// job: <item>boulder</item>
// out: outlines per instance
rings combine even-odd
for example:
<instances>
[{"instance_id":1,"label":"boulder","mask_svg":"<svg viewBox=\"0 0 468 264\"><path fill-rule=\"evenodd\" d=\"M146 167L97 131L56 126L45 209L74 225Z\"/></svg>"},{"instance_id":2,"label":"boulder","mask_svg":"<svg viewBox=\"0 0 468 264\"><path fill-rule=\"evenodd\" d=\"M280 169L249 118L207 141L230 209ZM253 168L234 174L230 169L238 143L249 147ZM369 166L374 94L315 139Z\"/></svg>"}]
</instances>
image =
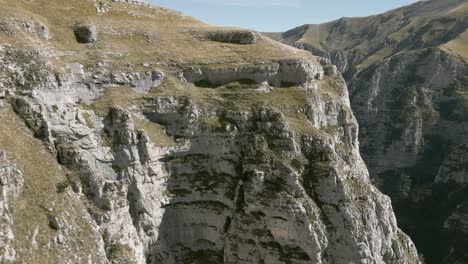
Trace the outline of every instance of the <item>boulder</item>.
<instances>
[{"instance_id":1,"label":"boulder","mask_svg":"<svg viewBox=\"0 0 468 264\"><path fill-rule=\"evenodd\" d=\"M329 64L324 66L323 65L325 75L330 76L337 76L339 73L338 68L334 65Z\"/></svg>"},{"instance_id":2,"label":"boulder","mask_svg":"<svg viewBox=\"0 0 468 264\"><path fill-rule=\"evenodd\" d=\"M273 86L272 88L267 81L265 81L260 84L260 85L256 90L259 92L265 93L269 93L273 90Z\"/></svg>"},{"instance_id":3,"label":"boulder","mask_svg":"<svg viewBox=\"0 0 468 264\"><path fill-rule=\"evenodd\" d=\"M319 61L322 66L324 70L324 74L328 76L335 76L339 74L339 70L338 70L337 66L333 65L330 59L329 58L321 57Z\"/></svg>"},{"instance_id":4,"label":"boulder","mask_svg":"<svg viewBox=\"0 0 468 264\"><path fill-rule=\"evenodd\" d=\"M74 30L75 36L78 42L83 43L95 43L97 40L97 29L95 25L91 24L80 24L75 26Z\"/></svg>"}]
</instances>

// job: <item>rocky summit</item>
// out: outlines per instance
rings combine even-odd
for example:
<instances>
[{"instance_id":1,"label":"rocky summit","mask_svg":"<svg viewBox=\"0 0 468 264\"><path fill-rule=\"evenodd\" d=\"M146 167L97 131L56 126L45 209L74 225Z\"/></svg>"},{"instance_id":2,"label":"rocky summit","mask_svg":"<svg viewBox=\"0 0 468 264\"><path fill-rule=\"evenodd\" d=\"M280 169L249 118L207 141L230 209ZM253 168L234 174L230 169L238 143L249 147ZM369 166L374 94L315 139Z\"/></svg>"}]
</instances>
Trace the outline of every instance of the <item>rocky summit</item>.
<instances>
[{"instance_id":1,"label":"rocky summit","mask_svg":"<svg viewBox=\"0 0 468 264\"><path fill-rule=\"evenodd\" d=\"M7 263L318 263L380 263L397 264L420 263L413 241L398 228L390 200L372 185L366 167L359 153L358 124L351 110L347 86L341 75L329 61L275 41L257 32L243 29L213 27L177 12L138 1L44 0L0 0L0 263ZM441 50L422 57L442 60L456 67ZM455 156L443 163L448 170L462 158ZM460 218L461 212L451 218L454 223Z\"/></svg>"},{"instance_id":2,"label":"rocky summit","mask_svg":"<svg viewBox=\"0 0 468 264\"><path fill-rule=\"evenodd\" d=\"M400 225L411 237L428 264L468 263L468 209L467 162L468 136L468 3L462 0L432 0L423 1L379 15L361 18L344 18L321 25L304 25L283 33L267 33L270 37L320 56L335 64L343 74L349 87L351 106L361 127L359 135L361 152L369 169L372 181L392 199Z\"/></svg>"}]
</instances>

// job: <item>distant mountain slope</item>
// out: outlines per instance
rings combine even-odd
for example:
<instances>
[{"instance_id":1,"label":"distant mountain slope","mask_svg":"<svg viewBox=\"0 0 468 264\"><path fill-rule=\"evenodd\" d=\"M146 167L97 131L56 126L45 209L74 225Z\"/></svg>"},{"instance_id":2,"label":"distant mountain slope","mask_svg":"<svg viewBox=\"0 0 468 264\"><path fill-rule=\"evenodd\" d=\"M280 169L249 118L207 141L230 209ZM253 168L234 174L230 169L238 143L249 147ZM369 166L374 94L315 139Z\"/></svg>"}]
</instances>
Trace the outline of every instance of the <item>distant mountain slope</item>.
<instances>
[{"instance_id":1,"label":"distant mountain slope","mask_svg":"<svg viewBox=\"0 0 468 264\"><path fill-rule=\"evenodd\" d=\"M358 18L342 18L328 23L316 25L312 24L304 25L282 33L264 33L272 38L281 42L313 51L315 53L323 55L329 53L336 62L338 67L344 71L351 70L347 67L362 69L373 63L402 51L439 46L444 49L466 58L467 47L456 43L466 40L466 32L468 5L465 0L437 0L420 2L409 6L396 9L380 15ZM451 42L451 45L443 45Z\"/></svg>"},{"instance_id":2,"label":"distant mountain slope","mask_svg":"<svg viewBox=\"0 0 468 264\"><path fill-rule=\"evenodd\" d=\"M375 16L359 18L344 18L321 25L304 25L282 33L264 33L272 38L329 59L343 72L349 88L352 108L360 124L360 148L375 183L392 198L398 219L404 230L412 236L420 252L424 254L428 263L468 263L468 209L468 184L466 155L464 151L468 147L468 2L461 0L434 0L420 2Z\"/></svg>"}]
</instances>

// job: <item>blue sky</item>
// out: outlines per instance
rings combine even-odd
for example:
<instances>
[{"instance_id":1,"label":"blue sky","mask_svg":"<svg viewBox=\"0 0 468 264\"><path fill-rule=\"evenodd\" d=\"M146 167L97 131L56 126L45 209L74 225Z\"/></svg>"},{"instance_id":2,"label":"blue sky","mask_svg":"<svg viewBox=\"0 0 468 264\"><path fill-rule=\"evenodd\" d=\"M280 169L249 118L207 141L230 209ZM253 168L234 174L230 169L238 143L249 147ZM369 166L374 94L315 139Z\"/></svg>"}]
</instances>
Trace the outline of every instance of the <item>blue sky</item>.
<instances>
[{"instance_id":1,"label":"blue sky","mask_svg":"<svg viewBox=\"0 0 468 264\"><path fill-rule=\"evenodd\" d=\"M210 24L228 26L235 26L255 29L261 31L283 31L307 23L321 23L330 21L342 17L347 17L364 16L381 13L391 9L416 2L416 0L147 0L155 4L167 7L181 11L186 14L197 18Z\"/></svg>"}]
</instances>

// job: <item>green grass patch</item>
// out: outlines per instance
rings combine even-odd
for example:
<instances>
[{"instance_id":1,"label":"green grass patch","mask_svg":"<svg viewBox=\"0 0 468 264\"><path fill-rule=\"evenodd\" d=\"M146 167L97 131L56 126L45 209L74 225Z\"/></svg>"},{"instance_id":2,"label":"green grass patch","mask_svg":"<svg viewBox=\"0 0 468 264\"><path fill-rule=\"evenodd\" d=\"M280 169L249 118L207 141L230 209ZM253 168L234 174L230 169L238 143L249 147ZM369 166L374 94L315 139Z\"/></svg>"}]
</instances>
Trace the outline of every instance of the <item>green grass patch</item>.
<instances>
[{"instance_id":1,"label":"green grass patch","mask_svg":"<svg viewBox=\"0 0 468 264\"><path fill-rule=\"evenodd\" d=\"M87 112L82 112L82 115L85 121L87 126L90 128L94 128L94 124L92 120L91 119L91 115Z\"/></svg>"},{"instance_id":2,"label":"green grass patch","mask_svg":"<svg viewBox=\"0 0 468 264\"><path fill-rule=\"evenodd\" d=\"M117 86L119 87L112 87L108 88L104 91L103 95L94 101L87 107L95 112L97 116L104 117L108 115L110 108L116 107L127 108L133 104L137 103L141 96L135 91L129 87Z\"/></svg>"},{"instance_id":3,"label":"green grass patch","mask_svg":"<svg viewBox=\"0 0 468 264\"><path fill-rule=\"evenodd\" d=\"M213 116L209 117L202 117L201 120L202 126L207 129L213 131L220 131L222 130L224 126L224 122L222 117L218 116Z\"/></svg>"},{"instance_id":4,"label":"green grass patch","mask_svg":"<svg viewBox=\"0 0 468 264\"><path fill-rule=\"evenodd\" d=\"M165 129L162 125L148 121L136 116L133 116L132 120L134 124L136 129L141 129L145 131L150 139L152 143L162 146L167 147L175 146L177 144L176 143L173 138L169 136L165 133Z\"/></svg>"}]
</instances>

